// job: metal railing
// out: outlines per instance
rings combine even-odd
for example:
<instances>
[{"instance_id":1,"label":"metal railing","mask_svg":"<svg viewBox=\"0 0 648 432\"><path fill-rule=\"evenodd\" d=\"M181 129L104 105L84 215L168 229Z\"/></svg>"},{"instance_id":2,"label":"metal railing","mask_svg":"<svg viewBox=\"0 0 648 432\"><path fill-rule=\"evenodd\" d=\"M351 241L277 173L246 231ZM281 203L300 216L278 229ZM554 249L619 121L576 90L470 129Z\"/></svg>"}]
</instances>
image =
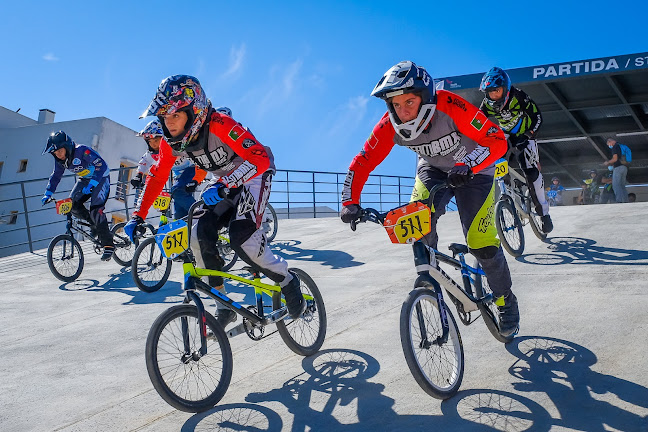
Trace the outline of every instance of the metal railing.
<instances>
[{"instance_id":1,"label":"metal railing","mask_svg":"<svg viewBox=\"0 0 648 432\"><path fill-rule=\"evenodd\" d=\"M51 203L43 207L40 200L48 182L48 178L0 184L0 257L43 248L51 238L64 231L66 219L56 214ZM340 200L346 173L316 171L278 170L273 179L270 201L280 218L304 218L333 217L338 215L340 210ZM414 182L414 177L383 175L371 175L362 191L362 204L384 211L398 206L409 201ZM106 214L110 221L112 213L117 219L128 218L135 201L134 189L127 180L110 183L112 194L106 205ZM56 193L57 198L67 197L75 182L75 176L71 174L64 176ZM110 170L118 173L117 178L128 179L132 176L125 174L136 167L124 167ZM148 219L157 219L155 215Z\"/></svg>"}]
</instances>

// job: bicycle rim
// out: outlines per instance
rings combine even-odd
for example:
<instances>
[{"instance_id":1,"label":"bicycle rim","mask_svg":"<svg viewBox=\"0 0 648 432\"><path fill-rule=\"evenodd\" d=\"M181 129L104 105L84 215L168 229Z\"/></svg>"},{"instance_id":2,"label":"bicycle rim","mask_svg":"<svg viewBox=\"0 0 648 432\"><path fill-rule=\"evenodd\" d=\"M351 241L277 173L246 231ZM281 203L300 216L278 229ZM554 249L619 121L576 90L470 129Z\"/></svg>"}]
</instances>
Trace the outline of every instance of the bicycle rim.
<instances>
[{"instance_id":1,"label":"bicycle rim","mask_svg":"<svg viewBox=\"0 0 648 432\"><path fill-rule=\"evenodd\" d=\"M157 245L154 237L149 237L140 244L137 249L133 258L132 273L134 281L141 290L147 292L153 292L158 290L165 284L169 277L172 265L172 261L165 259L157 246Z\"/></svg>"},{"instance_id":2,"label":"bicycle rim","mask_svg":"<svg viewBox=\"0 0 648 432\"><path fill-rule=\"evenodd\" d=\"M278 219L275 211L273 207L268 203L263 218L262 226L265 233L267 241L270 242L276 237L278 226Z\"/></svg>"},{"instance_id":3,"label":"bicycle rim","mask_svg":"<svg viewBox=\"0 0 648 432\"><path fill-rule=\"evenodd\" d=\"M515 257L519 256L523 253L524 247L524 235L521 221L515 208L507 200L501 200L497 202L495 209L495 219L498 235L504 249L510 254Z\"/></svg>"},{"instance_id":4,"label":"bicycle rim","mask_svg":"<svg viewBox=\"0 0 648 432\"><path fill-rule=\"evenodd\" d=\"M115 248L113 256L114 260L119 264L123 266L131 266L133 257L139 242L133 243L126 234L124 230L125 223L124 222L114 225L111 231Z\"/></svg>"},{"instance_id":5,"label":"bicycle rim","mask_svg":"<svg viewBox=\"0 0 648 432\"><path fill-rule=\"evenodd\" d=\"M65 233L54 238L50 243L47 254L48 265L53 275L58 279L65 282L70 282L76 280L80 275L83 269L84 263L84 259L83 252L78 242Z\"/></svg>"},{"instance_id":6,"label":"bicycle rim","mask_svg":"<svg viewBox=\"0 0 648 432\"><path fill-rule=\"evenodd\" d=\"M430 395L439 399L447 399L457 392L461 384L464 368L464 358L463 347L457 324L449 310L445 308L449 326L448 341L440 344L435 342L443 333L438 304L434 292L426 289L414 289L402 305L400 321L401 341L403 350L410 371L421 388Z\"/></svg>"},{"instance_id":7,"label":"bicycle rim","mask_svg":"<svg viewBox=\"0 0 648 432\"><path fill-rule=\"evenodd\" d=\"M151 328L146 342L146 360L149 376L156 390L165 401L178 410L189 412L199 412L213 407L224 395L230 383L233 364L231 348L223 330L212 315L206 313L207 325L214 336L207 338L207 354L203 357L199 353L201 347L199 322L197 308L192 305L178 305L169 309L159 316Z\"/></svg>"}]
</instances>

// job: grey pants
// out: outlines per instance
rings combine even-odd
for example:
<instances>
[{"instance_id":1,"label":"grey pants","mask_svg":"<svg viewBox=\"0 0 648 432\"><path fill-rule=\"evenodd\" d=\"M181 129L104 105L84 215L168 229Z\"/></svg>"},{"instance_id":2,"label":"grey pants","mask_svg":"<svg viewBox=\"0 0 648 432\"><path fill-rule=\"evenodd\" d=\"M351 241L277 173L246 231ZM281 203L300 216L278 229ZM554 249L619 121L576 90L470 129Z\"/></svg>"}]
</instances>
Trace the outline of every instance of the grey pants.
<instances>
[{"instance_id":1,"label":"grey pants","mask_svg":"<svg viewBox=\"0 0 648 432\"><path fill-rule=\"evenodd\" d=\"M628 194L626 188L626 181L628 168L624 164L614 168L613 172L612 183L613 188L616 200L617 203L621 203L628 202Z\"/></svg>"}]
</instances>

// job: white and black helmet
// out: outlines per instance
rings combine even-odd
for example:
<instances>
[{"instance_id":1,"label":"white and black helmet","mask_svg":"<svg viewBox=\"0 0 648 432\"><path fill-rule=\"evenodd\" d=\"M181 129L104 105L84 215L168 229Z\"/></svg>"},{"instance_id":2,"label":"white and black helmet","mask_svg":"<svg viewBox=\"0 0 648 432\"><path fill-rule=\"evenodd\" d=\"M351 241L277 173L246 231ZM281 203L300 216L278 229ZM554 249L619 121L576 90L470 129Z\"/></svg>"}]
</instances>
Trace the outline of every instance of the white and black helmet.
<instances>
[{"instance_id":1,"label":"white and black helmet","mask_svg":"<svg viewBox=\"0 0 648 432\"><path fill-rule=\"evenodd\" d=\"M432 118L436 108L436 94L434 81L424 68L418 66L410 61L403 61L390 68L383 76L370 94L386 101L389 112L391 122L398 134L406 141L415 139L425 130ZM419 95L422 99L418 115L415 119L405 123L400 121L390 101L392 97L407 93L413 93Z\"/></svg>"}]
</instances>

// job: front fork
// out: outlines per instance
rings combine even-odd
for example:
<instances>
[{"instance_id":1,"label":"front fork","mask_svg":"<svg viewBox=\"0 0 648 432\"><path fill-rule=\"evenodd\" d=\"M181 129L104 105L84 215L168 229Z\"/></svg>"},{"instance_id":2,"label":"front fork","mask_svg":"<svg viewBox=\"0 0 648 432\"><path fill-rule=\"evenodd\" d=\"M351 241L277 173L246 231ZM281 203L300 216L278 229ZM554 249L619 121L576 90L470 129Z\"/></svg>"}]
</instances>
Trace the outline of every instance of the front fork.
<instances>
[{"instance_id":1,"label":"front fork","mask_svg":"<svg viewBox=\"0 0 648 432\"><path fill-rule=\"evenodd\" d=\"M433 289L438 306L441 319L442 329L442 335L437 337L433 342L429 340L420 303L416 303L416 311L419 328L422 339L420 344L420 348L429 349L432 344L440 346L447 343L449 332L449 326L443 294L440 284L429 274L430 256L424 244L420 242L413 243L414 260L418 275L419 275L414 284L415 288L422 288Z\"/></svg>"},{"instance_id":2,"label":"front fork","mask_svg":"<svg viewBox=\"0 0 648 432\"><path fill-rule=\"evenodd\" d=\"M195 280L191 277L187 277L185 281L185 288L186 296L183 302L184 304L188 304L192 302L195 304L198 312L198 318L200 329L200 335L201 347L199 351L201 357L207 354L207 336L206 315L204 305L200 298L195 291ZM181 317L181 324L182 336L185 356L192 356L190 340L189 339L189 329L187 317Z\"/></svg>"}]
</instances>

